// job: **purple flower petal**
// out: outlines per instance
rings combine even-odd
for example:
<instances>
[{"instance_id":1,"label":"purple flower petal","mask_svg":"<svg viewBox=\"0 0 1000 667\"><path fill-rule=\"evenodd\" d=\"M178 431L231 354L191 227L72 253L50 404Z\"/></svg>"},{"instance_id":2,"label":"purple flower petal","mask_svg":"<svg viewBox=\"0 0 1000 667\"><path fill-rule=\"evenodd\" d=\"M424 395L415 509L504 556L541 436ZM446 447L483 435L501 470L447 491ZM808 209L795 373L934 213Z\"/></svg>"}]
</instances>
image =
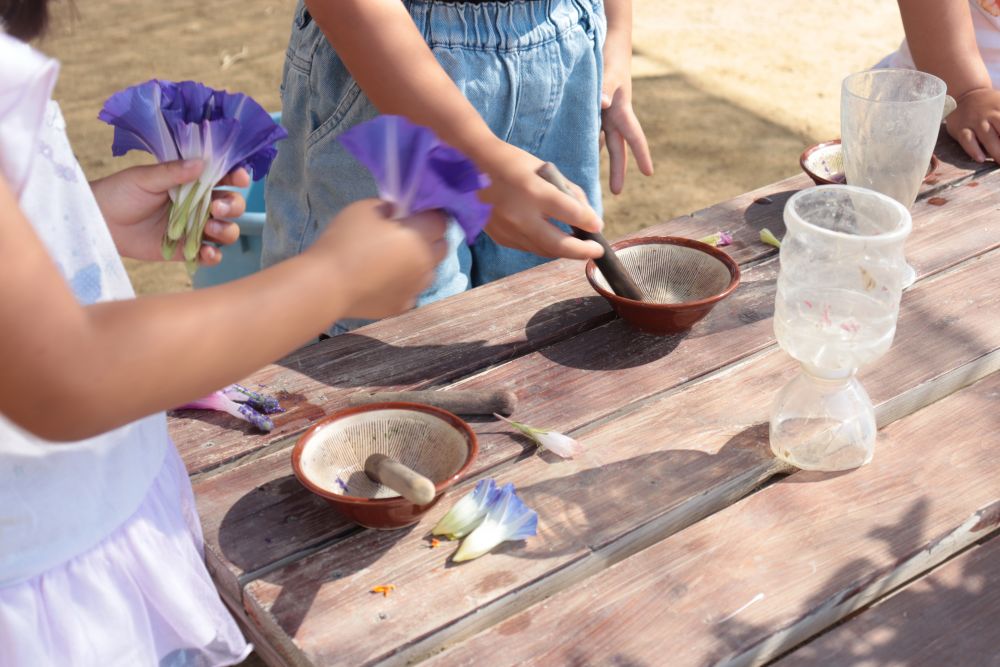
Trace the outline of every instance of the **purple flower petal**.
<instances>
[{"instance_id":1,"label":"purple flower petal","mask_svg":"<svg viewBox=\"0 0 1000 667\"><path fill-rule=\"evenodd\" d=\"M206 397L181 405L176 409L204 409L224 412L245 421L249 422L262 431L267 432L273 429L273 423L270 418L244 403L238 403L229 398L223 391L217 391Z\"/></svg>"},{"instance_id":2,"label":"purple flower petal","mask_svg":"<svg viewBox=\"0 0 1000 667\"><path fill-rule=\"evenodd\" d=\"M174 203L163 242L164 257L171 259L177 246L183 238L184 255L191 271L196 265L211 200L211 191L226 174L238 167L248 167L256 181L264 177L276 155L274 143L288 135L259 104L245 95L216 90L193 81L175 82L151 80L116 93L106 102L98 118L116 127L112 151L117 156L134 149L149 151L160 161L182 159L203 159L205 167L198 181L175 188L169 193Z\"/></svg>"},{"instance_id":3,"label":"purple flower petal","mask_svg":"<svg viewBox=\"0 0 1000 667\"><path fill-rule=\"evenodd\" d=\"M476 192L489 185L489 181L468 158L455 149L441 142L430 129L413 124L401 116L382 115L348 130L338 138L348 151L370 171L378 186L381 198L393 204L396 218L428 210L441 209L453 217L463 229L468 243L472 243L486 225L492 207L479 201Z\"/></svg>"},{"instance_id":4,"label":"purple flower petal","mask_svg":"<svg viewBox=\"0 0 1000 667\"><path fill-rule=\"evenodd\" d=\"M232 384L222 390L225 395L232 400L239 403L246 403L256 410L265 414L283 413L284 409L280 405L277 399L252 390L238 384Z\"/></svg>"}]
</instances>

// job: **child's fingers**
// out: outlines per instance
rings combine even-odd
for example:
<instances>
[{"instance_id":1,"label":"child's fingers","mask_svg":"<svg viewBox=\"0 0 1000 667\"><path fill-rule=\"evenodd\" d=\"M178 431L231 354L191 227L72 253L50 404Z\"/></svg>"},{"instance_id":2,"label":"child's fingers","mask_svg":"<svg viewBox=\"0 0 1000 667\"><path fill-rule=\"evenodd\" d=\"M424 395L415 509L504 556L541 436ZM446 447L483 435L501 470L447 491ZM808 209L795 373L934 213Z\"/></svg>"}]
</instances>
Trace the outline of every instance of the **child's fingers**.
<instances>
[{"instance_id":1,"label":"child's fingers","mask_svg":"<svg viewBox=\"0 0 1000 667\"><path fill-rule=\"evenodd\" d=\"M624 183L627 167L627 162L625 150L625 142L624 138L618 131L609 128L605 131L606 139L606 145L608 152L610 165L609 186L612 193L616 195L621 193Z\"/></svg>"},{"instance_id":2,"label":"child's fingers","mask_svg":"<svg viewBox=\"0 0 1000 667\"><path fill-rule=\"evenodd\" d=\"M550 217L582 230L592 232L600 232L603 228L603 223L586 201L585 196L581 201L562 192L553 185L546 181L542 190L538 194L543 213L546 217ZM551 224L546 226L556 230Z\"/></svg>"},{"instance_id":3,"label":"child's fingers","mask_svg":"<svg viewBox=\"0 0 1000 667\"><path fill-rule=\"evenodd\" d=\"M199 264L208 267L217 265L222 260L222 254L218 249L208 245L202 245L202 246L199 252Z\"/></svg>"},{"instance_id":4,"label":"child's fingers","mask_svg":"<svg viewBox=\"0 0 1000 667\"><path fill-rule=\"evenodd\" d=\"M212 194L211 214L218 218L238 218L245 212L246 204L245 200L239 193L228 191L217 191Z\"/></svg>"},{"instance_id":5,"label":"child's fingers","mask_svg":"<svg viewBox=\"0 0 1000 667\"><path fill-rule=\"evenodd\" d=\"M192 182L199 177L204 168L204 161L195 159L173 161L156 164L133 167L134 183L146 192L156 194L164 193L177 186Z\"/></svg>"},{"instance_id":6,"label":"child's fingers","mask_svg":"<svg viewBox=\"0 0 1000 667\"><path fill-rule=\"evenodd\" d=\"M573 259L587 259L599 257L603 254L603 248L594 241L584 241L567 234L547 220L539 219L533 223L517 224L507 220L499 220L488 225L486 231L495 242L506 247L531 252L540 256L553 258L558 257Z\"/></svg>"},{"instance_id":7,"label":"child's fingers","mask_svg":"<svg viewBox=\"0 0 1000 667\"><path fill-rule=\"evenodd\" d=\"M969 156L977 162L984 162L985 156L974 132L969 128L962 128L954 136Z\"/></svg>"},{"instance_id":8,"label":"child's fingers","mask_svg":"<svg viewBox=\"0 0 1000 667\"><path fill-rule=\"evenodd\" d=\"M637 118L634 114L630 114L628 121L622 131L625 140L630 148L639 168L641 173L647 176L653 175L653 164L647 140L639 122Z\"/></svg>"},{"instance_id":9,"label":"child's fingers","mask_svg":"<svg viewBox=\"0 0 1000 667\"><path fill-rule=\"evenodd\" d=\"M434 244L439 241L443 241L447 226L447 217L445 213L441 211L436 210L418 213L405 218L405 223L419 233L428 244Z\"/></svg>"},{"instance_id":10,"label":"child's fingers","mask_svg":"<svg viewBox=\"0 0 1000 667\"><path fill-rule=\"evenodd\" d=\"M603 255L603 248L594 241L580 239L564 233L559 229L550 224L545 224L552 232L544 234L544 246L541 253L543 256L585 260L599 257Z\"/></svg>"},{"instance_id":11,"label":"child's fingers","mask_svg":"<svg viewBox=\"0 0 1000 667\"><path fill-rule=\"evenodd\" d=\"M223 178L218 184L221 186L229 186L243 188L249 187L251 181L249 173L246 169L241 167L232 171Z\"/></svg>"},{"instance_id":12,"label":"child's fingers","mask_svg":"<svg viewBox=\"0 0 1000 667\"><path fill-rule=\"evenodd\" d=\"M987 154L995 158L1000 155L1000 138L988 121L983 121L981 125L976 129L976 136Z\"/></svg>"},{"instance_id":13,"label":"child's fingers","mask_svg":"<svg viewBox=\"0 0 1000 667\"><path fill-rule=\"evenodd\" d=\"M204 234L204 239L208 241L222 245L228 245L234 243L239 237L239 226L235 223L225 220L211 219L206 223Z\"/></svg>"}]
</instances>

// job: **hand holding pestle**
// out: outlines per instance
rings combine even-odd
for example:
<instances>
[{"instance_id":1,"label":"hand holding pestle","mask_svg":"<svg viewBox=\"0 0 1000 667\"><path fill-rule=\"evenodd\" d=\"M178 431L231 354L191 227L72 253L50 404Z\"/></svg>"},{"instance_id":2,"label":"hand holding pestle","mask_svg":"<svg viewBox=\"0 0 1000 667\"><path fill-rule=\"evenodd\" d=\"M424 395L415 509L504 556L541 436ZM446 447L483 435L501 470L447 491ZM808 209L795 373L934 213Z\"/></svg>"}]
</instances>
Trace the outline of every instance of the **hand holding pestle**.
<instances>
[{"instance_id":1,"label":"hand holding pestle","mask_svg":"<svg viewBox=\"0 0 1000 667\"><path fill-rule=\"evenodd\" d=\"M604 250L603 257L593 260L603 275L614 293L620 296L639 301L645 300L641 290L628 273L617 256L607 239L600 233L595 233L573 228L573 233L577 238L595 241L601 245ZM553 185L563 193L576 198L576 194L569 188L569 184L554 164L546 162L537 171L538 175Z\"/></svg>"}]
</instances>

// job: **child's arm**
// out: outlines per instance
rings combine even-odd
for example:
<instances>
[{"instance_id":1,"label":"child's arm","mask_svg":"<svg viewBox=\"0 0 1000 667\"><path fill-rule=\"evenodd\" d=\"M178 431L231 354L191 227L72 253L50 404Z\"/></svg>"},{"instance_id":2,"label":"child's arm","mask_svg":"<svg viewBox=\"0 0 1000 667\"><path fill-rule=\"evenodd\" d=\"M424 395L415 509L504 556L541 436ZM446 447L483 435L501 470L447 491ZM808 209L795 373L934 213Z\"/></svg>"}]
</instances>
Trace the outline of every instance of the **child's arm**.
<instances>
[{"instance_id":1,"label":"child's arm","mask_svg":"<svg viewBox=\"0 0 1000 667\"><path fill-rule=\"evenodd\" d=\"M646 138L632 107L631 61L632 45L632 0L605 0L608 28L604 49L604 73L602 91L602 137L610 157L610 190L615 194L619 194L623 187L627 164L626 143L631 150L642 174L649 176L653 174L653 165Z\"/></svg>"},{"instance_id":2,"label":"child's arm","mask_svg":"<svg viewBox=\"0 0 1000 667\"><path fill-rule=\"evenodd\" d=\"M206 289L81 307L20 210L6 182L0 177L0 273L0 369L0 413L35 434L52 440L74 440L100 433L143 416L181 404L233 382L295 349L341 317L382 317L405 310L432 278L434 268L446 253L443 216L427 213L402 222L389 220L382 204L371 199L356 203L340 214L307 252L241 280Z\"/></svg>"},{"instance_id":3,"label":"child's arm","mask_svg":"<svg viewBox=\"0 0 1000 667\"><path fill-rule=\"evenodd\" d=\"M382 113L405 115L415 122L432 128L442 139L467 155L490 177L492 185L482 192L481 199L493 205L493 213L486 230L497 243L542 255L583 259L601 256L602 250L596 243L573 238L545 221L549 216L588 231L600 231L602 224L590 207L559 191L535 173L542 164L541 160L497 138L441 67L417 30L403 3L398 0L306 0L309 11L363 90Z\"/></svg>"},{"instance_id":4,"label":"child's arm","mask_svg":"<svg viewBox=\"0 0 1000 667\"><path fill-rule=\"evenodd\" d=\"M992 88L991 79L978 49L969 3L965 0L898 0L908 45L915 63L920 70L936 75L946 82L949 94L958 101L958 107L946 120L948 131L963 147L972 158L981 162L987 157L982 148L995 159L1000 159L1000 138L997 133L1000 123L1000 93Z\"/></svg>"},{"instance_id":5,"label":"child's arm","mask_svg":"<svg viewBox=\"0 0 1000 667\"><path fill-rule=\"evenodd\" d=\"M150 261L162 261L161 242L169 215L170 201L164 195L170 188L194 181L202 172L205 164L200 160L187 160L127 168L91 183L91 188L104 216L119 253L125 257ZM238 193L221 191L215 194L211 209L212 216L205 228L205 240L225 246L236 241L239 235L239 225L223 219L240 217L245 209L245 201ZM199 256L199 263L204 266L218 265L222 257L221 250L203 243ZM237 169L218 184L246 187L250 184L249 174L243 169ZM174 259L181 260L183 250L180 243Z\"/></svg>"}]
</instances>

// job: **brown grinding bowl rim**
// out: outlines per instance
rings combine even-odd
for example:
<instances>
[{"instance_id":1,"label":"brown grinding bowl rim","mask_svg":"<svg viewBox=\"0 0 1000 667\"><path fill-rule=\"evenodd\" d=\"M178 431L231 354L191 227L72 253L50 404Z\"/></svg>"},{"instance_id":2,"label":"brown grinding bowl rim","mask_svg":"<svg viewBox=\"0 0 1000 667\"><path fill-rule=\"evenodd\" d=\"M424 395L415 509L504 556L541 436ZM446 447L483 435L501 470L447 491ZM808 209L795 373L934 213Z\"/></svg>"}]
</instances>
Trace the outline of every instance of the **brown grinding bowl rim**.
<instances>
[{"instance_id":1,"label":"brown grinding bowl rim","mask_svg":"<svg viewBox=\"0 0 1000 667\"><path fill-rule=\"evenodd\" d=\"M298 438L291 455L293 472L300 482L310 491L328 500L366 507L379 506L390 506L402 503L409 505L415 504L400 495L386 498L367 498L333 493L316 485L302 472L300 460L305 447L318 430L340 419L356 414L380 410L406 410L423 412L440 418L464 434L469 445L466 460L454 474L442 481L435 483L435 499L445 490L454 484L469 469L479 453L478 439L469 424L453 413L436 407L417 403L396 401L375 403L341 409L317 421Z\"/></svg>"},{"instance_id":2,"label":"brown grinding bowl rim","mask_svg":"<svg viewBox=\"0 0 1000 667\"><path fill-rule=\"evenodd\" d=\"M738 263L727 253L707 243L682 237L662 236L649 236L622 240L611 244L612 248L616 251L633 246L642 245L676 245L686 247L709 254L724 264L730 272L731 279L727 287L721 292L701 300L672 303L653 303L624 297L602 288L593 277L596 270L596 265L593 259L588 260L585 271L589 283L600 295L609 300L655 310L672 311L694 309L714 304L731 294L740 283L741 275Z\"/></svg>"},{"instance_id":3,"label":"brown grinding bowl rim","mask_svg":"<svg viewBox=\"0 0 1000 667\"><path fill-rule=\"evenodd\" d=\"M826 178L810 169L808 165L808 160L813 153L834 145L841 145L842 139L834 139L815 144L805 149L801 154L799 160L800 168L818 185L841 185L846 184L846 178L842 181L836 181ZM924 177L923 182L936 173L940 166L940 161L936 154L932 153L929 167L927 172Z\"/></svg>"}]
</instances>

